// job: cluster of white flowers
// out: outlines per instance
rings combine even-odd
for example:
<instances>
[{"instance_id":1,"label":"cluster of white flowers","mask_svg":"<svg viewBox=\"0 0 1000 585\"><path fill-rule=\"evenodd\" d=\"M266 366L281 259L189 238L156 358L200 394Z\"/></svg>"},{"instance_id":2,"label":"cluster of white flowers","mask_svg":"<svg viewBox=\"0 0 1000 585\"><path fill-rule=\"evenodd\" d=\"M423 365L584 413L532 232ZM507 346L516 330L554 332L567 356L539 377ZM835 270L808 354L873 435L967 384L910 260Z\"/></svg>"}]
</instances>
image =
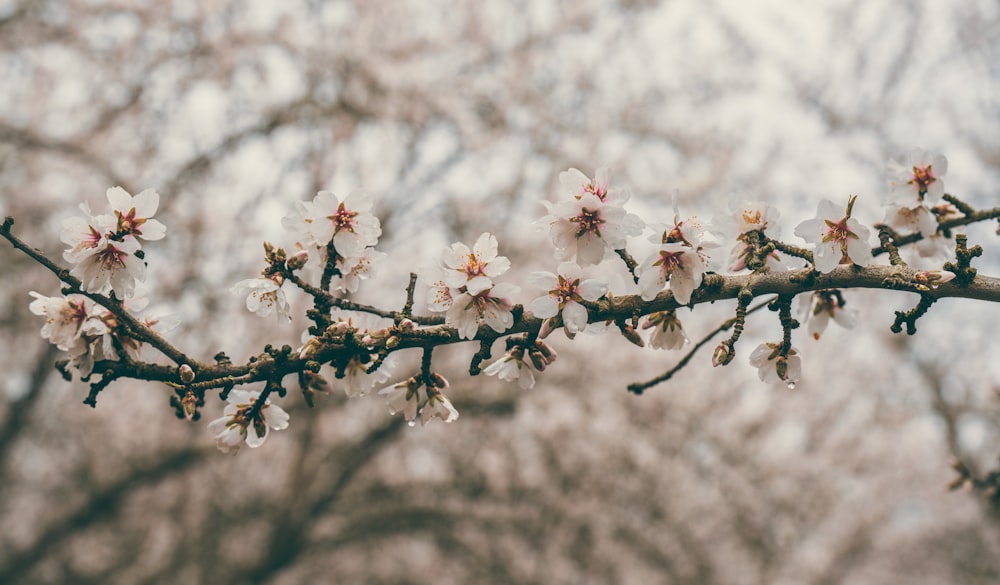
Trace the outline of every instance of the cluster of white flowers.
<instances>
[{"instance_id":1,"label":"cluster of white flowers","mask_svg":"<svg viewBox=\"0 0 1000 585\"><path fill-rule=\"evenodd\" d=\"M146 274L140 240L158 240L165 236L164 224L152 218L158 206L159 196L154 190L147 190L134 197L120 187L112 187L106 193L112 213L94 215L86 203L80 205L85 216L64 219L61 240L69 246L64 252L63 258L73 266L69 273L80 280L82 290L99 296L113 292L122 303L123 308L132 313L140 313L149 302L145 296L136 296L137 285L141 284ZM84 376L91 374L95 360L120 360L123 352L129 357L137 357L142 343L126 334L113 313L80 293L50 297L31 290L30 295L36 299L29 304L30 311L47 319L41 330L41 336L69 354L72 366ZM176 324L175 316L149 314L138 320L141 324L165 332Z\"/></svg>"},{"instance_id":2,"label":"cluster of white flowers","mask_svg":"<svg viewBox=\"0 0 1000 585\"><path fill-rule=\"evenodd\" d=\"M637 268L639 275L638 286L642 298L647 301L652 300L669 283L669 288L677 302L684 305L688 304L693 293L702 283L704 273L707 269L709 257L707 251L719 245L708 237L708 233L694 217L681 221L674 196L674 223L670 226L657 226L657 232L649 240L659 245L659 249L645 259Z\"/></svg>"},{"instance_id":3,"label":"cluster of white flowers","mask_svg":"<svg viewBox=\"0 0 1000 585\"><path fill-rule=\"evenodd\" d=\"M267 400L254 412L254 408L259 397L260 393L256 391L248 391L233 389L229 393L223 416L210 422L207 430L215 436L216 444L220 451L235 455L245 441L250 448L256 448L262 445L267 437L270 429L283 430L289 426L289 414L280 407Z\"/></svg>"},{"instance_id":4,"label":"cluster of white flowers","mask_svg":"<svg viewBox=\"0 0 1000 585\"><path fill-rule=\"evenodd\" d=\"M533 271L528 281L541 292L527 307L543 323L537 334L508 340L508 352L484 368L484 373L529 389L535 384L535 376L555 361L557 353L542 339L560 325L569 339L584 331L620 273L596 278L589 270L619 270L632 266L625 289L649 302L668 289L679 305L688 305L713 265L710 253L723 242L732 242L723 271L782 270L797 266L809 255L779 242L778 212L764 202L735 198L728 214L715 218L708 230L693 216L681 221L675 194L673 223L651 226L656 250L637 265L625 251L629 237L641 236L647 224L624 208L629 192L610 186L608 169L598 168L593 181L575 167L559 174L565 198L544 203L547 213L535 224L549 233L558 265L555 272ZM146 265L141 243L164 238L165 226L153 218L160 198L152 189L133 196L119 186L107 190L111 213L94 215L84 203L83 216L65 220L60 239L69 246L63 254L84 293L51 298L32 291L31 311L46 318L40 334L70 355L72 366L89 376L96 361L136 357L141 345L120 323L117 306L84 296L113 294L129 313L142 311L148 301L137 289L144 279ZM269 264L260 277L236 282L234 289L246 295L246 309L261 316L276 314L291 319L284 287L288 279L301 284L294 272L303 268L312 253L321 258L325 273L339 277L330 285L353 294L386 255L374 249L382 232L371 195L358 189L343 199L322 190L310 201L300 201L282 223L297 234L297 252L290 255L265 243ZM455 329L461 339L475 339L484 325L501 335L514 324L512 299L519 287L495 281L511 268L494 235L483 232L471 247L457 241L442 252L440 264L419 273L429 291L427 309L445 314L445 324ZM301 373L304 390L328 392L339 385L348 397L363 396L386 383L393 371L395 354L383 351L398 344L400 332L412 332L416 325L409 318L393 323L367 313L331 314L333 322L320 337L305 336L297 357L309 360L330 338L358 350L342 360L332 359L336 383L313 370ZM962 213L944 197L945 157L914 148L905 164L889 159L886 225L897 231L921 234L916 251L925 262L939 262L952 256L952 245L938 224ZM861 267L872 265L871 229L852 217L856 195L843 207L825 198L819 202L816 217L798 223L793 233L811 245L812 267L827 274L846 264ZM253 448L262 445L270 429L287 429L289 414L254 391L230 390L223 416L208 424L221 451L234 454L244 442ZM449 382L423 365L421 373L380 390L391 413L402 412L409 423L458 419L458 412L444 393ZM858 317L840 290L819 290L799 296L799 314L810 336L818 340L831 320L850 330ZM759 345L748 358L763 381L795 385L801 377L801 354L786 340ZM675 309L648 314L641 323L654 349L680 349L690 342ZM956 277L938 265L915 275L917 286L935 287ZM715 365L729 364L733 356L733 342L722 342L713 355ZM138 322L163 331L177 320L147 314ZM637 345L645 344L630 324L622 332ZM182 384L195 379L189 365L180 366ZM784 323L790 311L787 299L781 307ZM611 329L599 323L592 330Z\"/></svg>"},{"instance_id":5,"label":"cluster of white flowers","mask_svg":"<svg viewBox=\"0 0 1000 585\"><path fill-rule=\"evenodd\" d=\"M536 223L541 226L547 226L556 249L556 255L559 260L576 260L580 266L598 265L607 255L625 247L627 237L641 234L644 226L642 220L637 216L623 209L630 196L626 190L609 188L609 173L607 168L598 169L593 180L577 169L573 168L561 173L559 177L560 183L571 199L554 203L542 201L549 213Z\"/></svg>"},{"instance_id":6,"label":"cluster of white flowers","mask_svg":"<svg viewBox=\"0 0 1000 585\"><path fill-rule=\"evenodd\" d=\"M94 215L85 203L79 206L86 216L69 218L64 221L61 238L69 247L63 254L64 259L74 265L69 274L81 280L83 291L99 294L113 292L120 300L133 296L136 283L145 279L145 263L142 258L140 239L148 241L164 238L165 228L163 224L152 218L158 208L159 194L152 190L146 190L133 197L121 187L114 187L107 190L107 197L113 213Z\"/></svg>"},{"instance_id":7,"label":"cluster of white flowers","mask_svg":"<svg viewBox=\"0 0 1000 585\"><path fill-rule=\"evenodd\" d=\"M421 376L415 376L381 390L379 394L385 396L391 414L402 412L410 427L415 425L418 413L422 426L435 417L447 423L457 420L459 416L458 412L443 392L449 385L448 381L441 375L432 372L426 382Z\"/></svg>"},{"instance_id":8,"label":"cluster of white flowers","mask_svg":"<svg viewBox=\"0 0 1000 585\"><path fill-rule=\"evenodd\" d=\"M498 333L506 331L513 323L511 296L517 293L519 289L516 285L505 283L496 284L493 280L508 271L511 264L506 257L498 255L498 243L496 237L489 233L482 233L471 248L462 243L455 243L443 251L441 266L422 269L423 278L431 288L427 309L436 312L445 312L446 324L455 328L462 339L474 339L481 323L484 323Z\"/></svg>"}]
</instances>

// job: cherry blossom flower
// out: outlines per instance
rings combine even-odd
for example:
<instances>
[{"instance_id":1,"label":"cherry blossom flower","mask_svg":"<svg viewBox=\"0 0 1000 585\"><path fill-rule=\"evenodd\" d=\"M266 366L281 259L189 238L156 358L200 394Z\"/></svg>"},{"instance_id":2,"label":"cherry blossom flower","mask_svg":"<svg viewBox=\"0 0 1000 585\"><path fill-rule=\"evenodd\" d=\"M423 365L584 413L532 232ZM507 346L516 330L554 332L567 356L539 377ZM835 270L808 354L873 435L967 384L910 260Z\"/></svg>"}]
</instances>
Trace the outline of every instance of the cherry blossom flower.
<instances>
[{"instance_id":1,"label":"cherry blossom flower","mask_svg":"<svg viewBox=\"0 0 1000 585\"><path fill-rule=\"evenodd\" d=\"M483 233L477 239L471 251L465 244L458 242L443 251L443 279L448 286L454 289L460 289L464 287L469 294L475 295L493 286L493 279L505 273L511 266L508 258L498 255L498 241L491 233Z\"/></svg>"},{"instance_id":2,"label":"cherry blossom flower","mask_svg":"<svg viewBox=\"0 0 1000 585\"><path fill-rule=\"evenodd\" d=\"M337 266L342 274L339 286L344 291L353 293L358 291L361 280L367 280L375 275L375 265L388 255L368 246L357 256L342 257L338 253Z\"/></svg>"},{"instance_id":3,"label":"cherry blossom flower","mask_svg":"<svg viewBox=\"0 0 1000 585\"><path fill-rule=\"evenodd\" d=\"M596 279L583 279L579 266L573 263L565 262L558 265L557 274L546 272L533 272L529 278L531 284L546 292L545 296L538 297L530 303L529 308L538 318L548 319L560 313L567 335L572 336L586 329L588 318L588 311L581 301L595 302L608 292L608 284Z\"/></svg>"},{"instance_id":4,"label":"cherry blossom flower","mask_svg":"<svg viewBox=\"0 0 1000 585\"><path fill-rule=\"evenodd\" d=\"M776 343L762 343L752 352L749 358L750 364L758 369L758 373L760 380L766 383L783 382L791 388L801 380L801 359L794 347L790 347L786 355L782 355L782 342Z\"/></svg>"},{"instance_id":5,"label":"cherry blossom flower","mask_svg":"<svg viewBox=\"0 0 1000 585\"><path fill-rule=\"evenodd\" d=\"M467 292L463 292L457 295L446 314L446 324L457 329L460 337L464 339L473 339L477 333L480 324L484 323L498 333L502 333L513 325L513 317L512 313L513 303L508 299L519 290L517 286L506 283L502 283L473 295Z\"/></svg>"},{"instance_id":6,"label":"cherry blossom flower","mask_svg":"<svg viewBox=\"0 0 1000 585\"><path fill-rule=\"evenodd\" d=\"M707 239L708 234L694 216L682 221L679 218L676 193L673 198L674 216L673 225L656 225L657 233L649 239L661 246L635 268L639 276L638 285L641 297L649 302L664 288L668 279L670 289L679 304L688 304L693 291L700 286L709 260L707 250L718 246L717 242Z\"/></svg>"},{"instance_id":7,"label":"cherry blossom flower","mask_svg":"<svg viewBox=\"0 0 1000 585\"><path fill-rule=\"evenodd\" d=\"M663 243L660 249L645 259L637 268L640 275L638 285L642 299L651 301L664 287L669 277L671 291L678 303L684 305L689 303L694 290L701 285L705 268L705 258L693 248L680 242Z\"/></svg>"},{"instance_id":8,"label":"cherry blossom flower","mask_svg":"<svg viewBox=\"0 0 1000 585\"><path fill-rule=\"evenodd\" d=\"M92 317L94 302L87 298L80 295L74 295L55 297L48 297L31 290L30 295L36 299L29 304L29 309L32 313L45 317L46 321L41 330L41 336L57 346L60 350L69 351L80 343L87 343L82 338Z\"/></svg>"},{"instance_id":9,"label":"cherry blossom flower","mask_svg":"<svg viewBox=\"0 0 1000 585\"><path fill-rule=\"evenodd\" d=\"M606 167L600 167L595 172L593 181L581 171L573 167L560 173L559 180L566 193L578 199L588 194L594 195L602 202L624 204L630 198L627 190L616 188L610 188L610 169Z\"/></svg>"},{"instance_id":10,"label":"cherry blossom flower","mask_svg":"<svg viewBox=\"0 0 1000 585\"><path fill-rule=\"evenodd\" d=\"M415 377L413 377L380 390L378 394L386 397L386 404L391 416L403 411L404 417L412 427L414 423L420 406L424 399L424 392L422 392L422 383Z\"/></svg>"},{"instance_id":11,"label":"cherry blossom flower","mask_svg":"<svg viewBox=\"0 0 1000 585\"><path fill-rule=\"evenodd\" d=\"M276 307L279 316L290 321L289 304L282 288L283 280L279 275L269 278L258 278L246 279L236 283L233 287L233 291L241 294L249 293L246 299L246 305L248 310L262 317L268 317Z\"/></svg>"},{"instance_id":12,"label":"cherry blossom flower","mask_svg":"<svg viewBox=\"0 0 1000 585\"><path fill-rule=\"evenodd\" d=\"M459 414L450 401L441 391L449 387L447 380L439 374L431 373L428 386L416 376L380 390L379 394L385 396L390 414L402 413L410 426L415 424L417 415L420 414L421 426L425 424L435 417L447 422L452 422L458 418Z\"/></svg>"},{"instance_id":13,"label":"cherry blossom flower","mask_svg":"<svg viewBox=\"0 0 1000 585\"><path fill-rule=\"evenodd\" d=\"M898 207L894 206L887 208L885 223L890 227L899 232L918 232L927 237L934 235L938 228L938 222L933 213L924 204L913 207Z\"/></svg>"},{"instance_id":14,"label":"cherry blossom flower","mask_svg":"<svg viewBox=\"0 0 1000 585\"><path fill-rule=\"evenodd\" d=\"M452 305L454 300L452 294L452 290L444 280L443 271L436 267L431 268L423 267L419 272L419 277L422 282L426 283L429 288L427 304L428 310L435 312L443 312L448 310Z\"/></svg>"},{"instance_id":15,"label":"cherry blossom flower","mask_svg":"<svg viewBox=\"0 0 1000 585\"><path fill-rule=\"evenodd\" d=\"M530 363L525 361L522 348L517 347L507 353L502 357L487 366L483 371L484 375L495 376L502 381L511 382L516 381L521 389L527 390L534 386L535 380Z\"/></svg>"},{"instance_id":16,"label":"cherry blossom flower","mask_svg":"<svg viewBox=\"0 0 1000 585\"><path fill-rule=\"evenodd\" d=\"M210 422L207 430L214 434L217 447L221 452L235 454L244 442L251 448L260 447L266 439L271 428L278 430L286 429L289 424L289 414L280 407L267 400L252 419L250 415L259 397L259 391L230 390L227 400L228 404L224 410L223 416Z\"/></svg>"},{"instance_id":17,"label":"cherry blossom flower","mask_svg":"<svg viewBox=\"0 0 1000 585\"><path fill-rule=\"evenodd\" d=\"M435 417L447 423L457 420L459 416L458 412L447 397L436 387L428 387L427 392L428 396L427 401L421 409L421 425L424 425Z\"/></svg>"},{"instance_id":18,"label":"cherry blossom flower","mask_svg":"<svg viewBox=\"0 0 1000 585\"><path fill-rule=\"evenodd\" d=\"M906 164L900 163L891 158L887 163L886 171L890 184L890 190L885 203L905 207L909 207L919 203L938 203L944 194L944 184L942 178L947 172L947 159L942 155L932 155L921 148L915 148L909 153Z\"/></svg>"},{"instance_id":19,"label":"cherry blossom flower","mask_svg":"<svg viewBox=\"0 0 1000 585\"><path fill-rule=\"evenodd\" d=\"M121 187L113 187L107 190L107 198L112 207L116 220L116 235L121 236L129 236L149 241L158 240L164 237L166 229L164 225L151 217L156 213L159 201L159 195L156 191L149 189L143 191L134 197Z\"/></svg>"},{"instance_id":20,"label":"cherry blossom flower","mask_svg":"<svg viewBox=\"0 0 1000 585\"><path fill-rule=\"evenodd\" d=\"M63 258L68 262L75 264L85 257L106 246L108 238L114 235L117 225L113 216L105 214L93 215L88 205L84 203L79 206L86 217L73 216L62 221L61 241L71 246L63 254Z\"/></svg>"},{"instance_id":21,"label":"cherry blossom flower","mask_svg":"<svg viewBox=\"0 0 1000 585\"><path fill-rule=\"evenodd\" d=\"M868 242L870 231L850 215L857 196L852 196L848 202L846 213L842 214L839 207L828 199L821 200L818 206L817 217L802 222L795 229L796 235L815 245L814 253L814 264L817 272L828 273L842 263L852 263L859 266L866 266L874 262Z\"/></svg>"},{"instance_id":22,"label":"cherry blossom flower","mask_svg":"<svg viewBox=\"0 0 1000 585\"><path fill-rule=\"evenodd\" d=\"M735 239L736 243L731 250L728 269L733 272L738 272L746 268L746 262L750 257L751 249L748 243L750 233L756 231L763 232L768 238L777 239L780 235L780 226L776 223L780 216L779 211L762 201L743 200L731 205L729 214L715 218L712 223L714 227L713 231L723 242ZM778 270L787 269L788 265L783 263L778 253L774 250L765 259L767 268Z\"/></svg>"},{"instance_id":23,"label":"cherry blossom flower","mask_svg":"<svg viewBox=\"0 0 1000 585\"><path fill-rule=\"evenodd\" d=\"M623 206L629 197L626 191L608 189L606 169L599 169L596 178L592 181L577 169L571 169L560 174L560 182L573 198L568 201L553 203L542 201L549 213L535 223L541 227L547 226L556 249L556 257L560 260L576 260L579 265L585 266L599 264L608 252L624 248L628 236L640 235L644 224L638 216L626 212Z\"/></svg>"},{"instance_id":24,"label":"cherry blossom flower","mask_svg":"<svg viewBox=\"0 0 1000 585\"><path fill-rule=\"evenodd\" d=\"M113 216L105 214L94 216L84 203L80 207L86 217L70 217L63 221L62 241L70 246L63 254L65 261L75 264L69 273L80 280L85 291L103 295L113 290L120 300L134 294L136 280L144 280L146 263L135 254L142 248L132 235L120 235L116 234L117 222Z\"/></svg>"},{"instance_id":25,"label":"cherry blossom flower","mask_svg":"<svg viewBox=\"0 0 1000 585\"><path fill-rule=\"evenodd\" d=\"M810 336L818 340L825 329L831 318L845 329L853 329L857 319L857 311L852 307L845 307L845 302L841 290L819 290L799 297L800 305L801 320L807 323L807 330Z\"/></svg>"},{"instance_id":26,"label":"cherry blossom flower","mask_svg":"<svg viewBox=\"0 0 1000 585\"><path fill-rule=\"evenodd\" d=\"M297 201L295 211L282 220L283 226L298 233L304 245L310 245L323 248L332 240L337 253L344 257L356 257L361 255L365 247L376 245L381 234L380 221L370 212L374 205L374 197L365 190L352 191L343 201L329 191L320 191L312 201Z\"/></svg>"},{"instance_id":27,"label":"cherry blossom flower","mask_svg":"<svg viewBox=\"0 0 1000 585\"><path fill-rule=\"evenodd\" d=\"M494 285L493 279L510 269L510 261L505 257L497 255L498 244L493 234L485 233L479 237L471 250L463 244L457 243L444 250L442 267L422 270L422 277L429 286L428 310L446 313L445 324L456 328L462 338L470 339L474 338L481 323L485 323L500 334L513 324L512 303L509 298L519 290L517 286L505 283Z\"/></svg>"},{"instance_id":28,"label":"cherry blossom flower","mask_svg":"<svg viewBox=\"0 0 1000 585\"><path fill-rule=\"evenodd\" d=\"M689 338L684 331L681 322L677 317L675 309L651 314L647 316L642 325L642 329L653 329L650 338L650 346L655 349L679 349L689 342Z\"/></svg>"}]
</instances>

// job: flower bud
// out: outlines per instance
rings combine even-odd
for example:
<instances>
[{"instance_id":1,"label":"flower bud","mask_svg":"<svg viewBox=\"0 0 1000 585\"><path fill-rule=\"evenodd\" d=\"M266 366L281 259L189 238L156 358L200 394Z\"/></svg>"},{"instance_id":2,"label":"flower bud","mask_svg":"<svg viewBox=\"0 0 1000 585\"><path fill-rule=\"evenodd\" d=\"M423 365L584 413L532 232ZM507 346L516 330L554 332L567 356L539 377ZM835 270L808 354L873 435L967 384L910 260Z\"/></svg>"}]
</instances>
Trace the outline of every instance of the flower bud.
<instances>
[{"instance_id":1,"label":"flower bud","mask_svg":"<svg viewBox=\"0 0 1000 585\"><path fill-rule=\"evenodd\" d=\"M309 255L307 250L299 250L286 261L287 268L292 271L301 269L308 261Z\"/></svg>"},{"instance_id":2,"label":"flower bud","mask_svg":"<svg viewBox=\"0 0 1000 585\"><path fill-rule=\"evenodd\" d=\"M192 368L188 364L184 364L179 367L178 372L179 377L182 383L187 384L193 382L195 378L195 374Z\"/></svg>"},{"instance_id":3,"label":"flower bud","mask_svg":"<svg viewBox=\"0 0 1000 585\"><path fill-rule=\"evenodd\" d=\"M949 282L957 276L952 271L933 270L935 271L923 271L917 272L914 276L914 280L919 283L928 285L933 288L940 284Z\"/></svg>"},{"instance_id":4,"label":"flower bud","mask_svg":"<svg viewBox=\"0 0 1000 585\"><path fill-rule=\"evenodd\" d=\"M625 338L635 345L639 347L644 347L645 343L641 337L631 325L627 325L622 329L622 333Z\"/></svg>"},{"instance_id":5,"label":"flower bud","mask_svg":"<svg viewBox=\"0 0 1000 585\"><path fill-rule=\"evenodd\" d=\"M390 336L385 343L385 347L388 349L393 349L399 346L400 342L400 338L397 336Z\"/></svg>"},{"instance_id":6,"label":"flower bud","mask_svg":"<svg viewBox=\"0 0 1000 585\"><path fill-rule=\"evenodd\" d=\"M775 366L776 372L780 380L787 381L788 368L788 364L786 356L781 355L776 358L775 362Z\"/></svg>"},{"instance_id":7,"label":"flower bud","mask_svg":"<svg viewBox=\"0 0 1000 585\"><path fill-rule=\"evenodd\" d=\"M197 411L197 403L198 401L196 395L190 390L185 393L180 402L184 414L185 420L192 421Z\"/></svg>"},{"instance_id":8,"label":"flower bud","mask_svg":"<svg viewBox=\"0 0 1000 585\"><path fill-rule=\"evenodd\" d=\"M398 327L399 331L404 332L412 332L415 328L415 324L412 320L408 318L404 318L399 322Z\"/></svg>"},{"instance_id":9,"label":"flower bud","mask_svg":"<svg viewBox=\"0 0 1000 585\"><path fill-rule=\"evenodd\" d=\"M449 387L449 383L444 377L437 373L432 373L430 376L430 380L433 386L437 388L446 389Z\"/></svg>"},{"instance_id":10,"label":"flower bud","mask_svg":"<svg viewBox=\"0 0 1000 585\"><path fill-rule=\"evenodd\" d=\"M713 352L712 361L714 367L723 366L728 365L734 357L734 353L728 340L720 343Z\"/></svg>"}]
</instances>

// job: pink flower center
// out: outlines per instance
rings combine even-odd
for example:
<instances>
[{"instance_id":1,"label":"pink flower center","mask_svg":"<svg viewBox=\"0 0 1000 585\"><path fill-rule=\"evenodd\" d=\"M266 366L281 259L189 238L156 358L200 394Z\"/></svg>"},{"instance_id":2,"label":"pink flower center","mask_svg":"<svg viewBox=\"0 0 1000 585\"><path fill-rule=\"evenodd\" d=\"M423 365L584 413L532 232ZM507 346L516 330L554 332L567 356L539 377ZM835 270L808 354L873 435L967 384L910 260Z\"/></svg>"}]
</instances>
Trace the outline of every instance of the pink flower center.
<instances>
[{"instance_id":1,"label":"pink flower center","mask_svg":"<svg viewBox=\"0 0 1000 585\"><path fill-rule=\"evenodd\" d=\"M559 300L560 307L564 307L567 302L572 301L579 302L583 298L578 294L579 279L568 280L563 276L559 274L557 288L549 291L549 295Z\"/></svg>"},{"instance_id":2,"label":"pink flower center","mask_svg":"<svg viewBox=\"0 0 1000 585\"><path fill-rule=\"evenodd\" d=\"M923 194L926 193L930 185L937 180L932 171L932 165L928 165L924 167L913 166L913 174L909 183L915 185L918 189L919 194Z\"/></svg>"},{"instance_id":3,"label":"pink flower center","mask_svg":"<svg viewBox=\"0 0 1000 585\"><path fill-rule=\"evenodd\" d=\"M483 262L477 253L474 252L469 254L464 266L465 271L469 277L473 277L483 275L488 262Z\"/></svg>"},{"instance_id":4,"label":"pink flower center","mask_svg":"<svg viewBox=\"0 0 1000 585\"><path fill-rule=\"evenodd\" d=\"M123 215L119 210L115 212L118 219L118 233L127 235L142 236L141 225L147 222L147 218L136 218L136 208L131 208L128 213Z\"/></svg>"},{"instance_id":5,"label":"pink flower center","mask_svg":"<svg viewBox=\"0 0 1000 585\"><path fill-rule=\"evenodd\" d=\"M600 226L606 222L601 216L600 210L591 210L583 208L577 216L568 220L578 224L576 236L578 239L589 232L600 235Z\"/></svg>"},{"instance_id":6,"label":"pink flower center","mask_svg":"<svg viewBox=\"0 0 1000 585\"><path fill-rule=\"evenodd\" d=\"M128 253L109 244L107 247L98 254L98 260L106 269L113 269L116 267L125 267L124 258L128 256Z\"/></svg>"},{"instance_id":7,"label":"pink flower center","mask_svg":"<svg viewBox=\"0 0 1000 585\"><path fill-rule=\"evenodd\" d=\"M844 217L838 222L833 222L829 220L824 220L828 227L821 240L826 243L833 242L838 246L845 255L847 254L847 242L850 237L856 239L859 237L851 231L847 226L848 217Z\"/></svg>"},{"instance_id":8,"label":"pink flower center","mask_svg":"<svg viewBox=\"0 0 1000 585\"><path fill-rule=\"evenodd\" d=\"M652 265L661 267L661 271L665 274L670 274L682 265L681 257L684 252L669 252L660 250L659 254L660 258Z\"/></svg>"},{"instance_id":9,"label":"pink flower center","mask_svg":"<svg viewBox=\"0 0 1000 585\"><path fill-rule=\"evenodd\" d=\"M335 212L327 217L333 224L337 232L342 230L353 231L353 226L355 222L355 218L359 213L346 209L342 201Z\"/></svg>"}]
</instances>

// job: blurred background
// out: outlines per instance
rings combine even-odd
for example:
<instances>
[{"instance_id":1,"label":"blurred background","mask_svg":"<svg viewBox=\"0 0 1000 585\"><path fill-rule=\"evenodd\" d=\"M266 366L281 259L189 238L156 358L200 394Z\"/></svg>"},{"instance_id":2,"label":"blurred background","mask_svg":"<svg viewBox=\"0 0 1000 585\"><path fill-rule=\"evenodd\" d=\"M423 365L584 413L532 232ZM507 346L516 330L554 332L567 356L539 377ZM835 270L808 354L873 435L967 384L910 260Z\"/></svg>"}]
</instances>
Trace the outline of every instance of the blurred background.
<instances>
[{"instance_id":1,"label":"blurred background","mask_svg":"<svg viewBox=\"0 0 1000 585\"><path fill-rule=\"evenodd\" d=\"M182 318L168 338L204 361L222 349L239 362L270 344L299 344L306 299L293 295L294 323L253 317L229 287L263 268L261 240L291 246L279 218L324 187L342 195L361 186L377 195L387 262L355 298L388 308L401 307L409 270L437 260L443 245L493 231L513 265L508 280L525 286L529 271L555 268L546 235L530 225L559 194L558 172L610 165L614 182L633 191L629 208L650 221L671 220L670 196L677 191L682 216L719 217L734 192L778 206L787 241L823 196L839 201L858 193L855 216L868 225L883 219L884 163L918 146L948 156L947 190L979 208L997 205L1000 171L1000 8L995 1L557 1L174 1L0 0L0 215L15 216L15 233L58 259L60 225L83 201L103 209L108 186L158 190L167 238L146 245L151 302ZM848 292L861 317L853 332L832 325L818 342L796 331L805 373L796 390L762 384L745 359L757 343L781 337L774 313L754 314L731 366L711 369L707 350L670 381L636 397L624 387L667 370L684 354L635 348L618 335L550 339L561 356L530 391L466 373L474 344L435 352L462 418L410 429L375 397L351 400L336 392L308 410L293 387L281 404L291 413L291 427L233 458L218 453L205 426L224 406L212 398L195 424L175 419L165 386L134 382L113 383L92 410L82 404L87 385L64 382L52 366L59 354L40 337L41 319L28 311L29 291L57 295L55 278L4 243L0 246L0 583L387 583L987 584L1000 581L1000 516L976 493L946 491L953 456L982 474L996 467L1000 449L996 309L980 302L945 300L934 306L911 339L890 334L893 311L913 307L914 295L876 291ZM679 313L695 341L733 313L731 301ZM988 275L1000 272L993 224L967 230L987 251L977 264ZM411 374L412 360L398 368L393 382Z\"/></svg>"}]
</instances>

